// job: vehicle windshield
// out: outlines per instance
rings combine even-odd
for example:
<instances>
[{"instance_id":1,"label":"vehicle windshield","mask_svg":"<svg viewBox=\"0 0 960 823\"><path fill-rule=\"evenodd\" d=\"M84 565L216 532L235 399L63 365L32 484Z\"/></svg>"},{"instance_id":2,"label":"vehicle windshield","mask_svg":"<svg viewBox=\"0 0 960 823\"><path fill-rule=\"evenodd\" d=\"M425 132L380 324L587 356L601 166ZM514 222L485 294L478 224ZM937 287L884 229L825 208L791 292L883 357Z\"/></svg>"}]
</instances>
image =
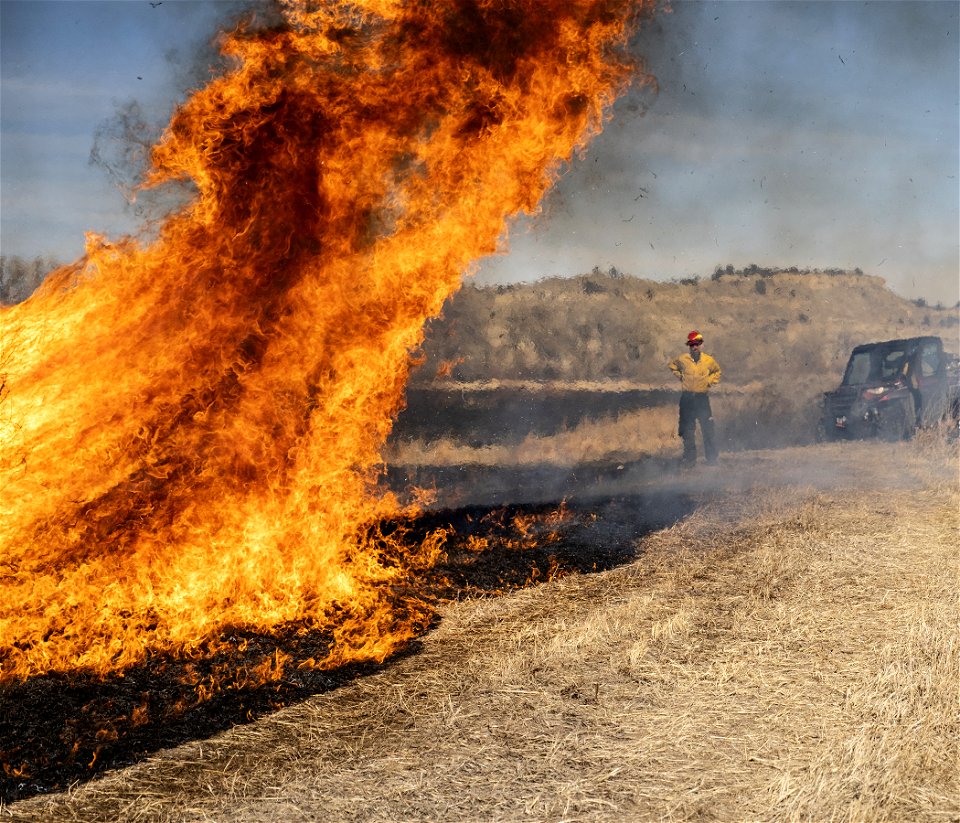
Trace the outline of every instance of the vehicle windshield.
<instances>
[{"instance_id":1,"label":"vehicle windshield","mask_svg":"<svg viewBox=\"0 0 960 823\"><path fill-rule=\"evenodd\" d=\"M903 374L907 359L907 350L902 344L885 347L878 347L866 350L854 352L848 364L842 385L855 385L873 382L892 380Z\"/></svg>"}]
</instances>

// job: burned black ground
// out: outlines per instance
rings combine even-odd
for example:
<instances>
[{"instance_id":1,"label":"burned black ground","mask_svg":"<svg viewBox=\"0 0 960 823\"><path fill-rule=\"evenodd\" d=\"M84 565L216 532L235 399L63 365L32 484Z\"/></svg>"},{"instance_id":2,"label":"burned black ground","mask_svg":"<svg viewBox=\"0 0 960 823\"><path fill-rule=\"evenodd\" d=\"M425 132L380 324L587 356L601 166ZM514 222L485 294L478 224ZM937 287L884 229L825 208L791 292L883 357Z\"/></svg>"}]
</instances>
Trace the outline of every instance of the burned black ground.
<instances>
[{"instance_id":1,"label":"burned black ground","mask_svg":"<svg viewBox=\"0 0 960 823\"><path fill-rule=\"evenodd\" d=\"M304 626L287 626L267 635L236 630L218 638L218 652L185 659L159 654L132 668L109 676L50 674L0 686L0 800L8 802L43 793L62 791L106 771L134 763L152 752L196 739L203 739L378 670L376 665L354 665L330 671L300 666L303 662L324 657L330 646L330 635ZM690 496L622 496L588 503L546 503L506 506L474 506L432 511L404 524L379 524L382 535L401 527L406 541L415 541L439 529L447 532L445 559L426 574L396 589L398 609L411 602L432 606L463 597L490 596L574 572L587 573L611 568L634 558L636 538L677 521L697 505ZM279 678L263 678L276 659L288 659ZM416 640L384 665L417 651Z\"/></svg>"}]
</instances>

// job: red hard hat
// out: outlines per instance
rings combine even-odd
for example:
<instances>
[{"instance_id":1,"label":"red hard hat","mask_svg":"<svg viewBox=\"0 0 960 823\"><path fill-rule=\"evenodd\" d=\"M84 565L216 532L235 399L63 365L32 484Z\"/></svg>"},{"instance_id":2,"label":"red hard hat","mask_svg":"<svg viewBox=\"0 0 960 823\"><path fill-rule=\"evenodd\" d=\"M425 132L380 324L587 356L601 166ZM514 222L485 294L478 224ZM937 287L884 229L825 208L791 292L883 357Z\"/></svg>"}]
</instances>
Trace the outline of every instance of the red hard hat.
<instances>
[{"instance_id":1,"label":"red hard hat","mask_svg":"<svg viewBox=\"0 0 960 823\"><path fill-rule=\"evenodd\" d=\"M703 337L699 331L694 330L689 333L687 337L687 344L688 346L703 342Z\"/></svg>"}]
</instances>

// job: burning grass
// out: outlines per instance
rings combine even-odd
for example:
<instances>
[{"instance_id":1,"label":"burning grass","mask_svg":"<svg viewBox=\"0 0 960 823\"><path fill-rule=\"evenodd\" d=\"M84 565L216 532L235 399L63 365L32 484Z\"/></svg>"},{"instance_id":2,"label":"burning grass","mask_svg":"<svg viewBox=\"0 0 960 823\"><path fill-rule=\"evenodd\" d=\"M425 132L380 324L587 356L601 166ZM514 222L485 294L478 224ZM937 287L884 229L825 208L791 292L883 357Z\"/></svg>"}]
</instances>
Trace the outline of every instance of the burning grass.
<instances>
[{"instance_id":1,"label":"burning grass","mask_svg":"<svg viewBox=\"0 0 960 823\"><path fill-rule=\"evenodd\" d=\"M303 621L279 625L271 632L254 632L238 628L217 637L215 646L191 658L155 654L143 664L111 676L53 674L0 685L0 802L64 789L72 783L88 780L106 769L135 762L149 752L222 731L336 687L376 669L368 665L322 666L336 640L329 632ZM561 505L532 505L495 508L478 506L425 513L409 520L381 523L376 530L382 543L381 563L399 565L392 551L443 535L438 561L414 578L398 578L390 589L394 610L402 621L405 610L426 610L422 631L444 601L508 591L570 574L609 568L633 557L633 541L639 533L663 526L665 517L677 518L690 509L684 498L665 508L652 498L631 498L629 504L656 510L641 521L624 518L625 501L582 509ZM401 655L417 647L415 642L400 651Z\"/></svg>"},{"instance_id":2,"label":"burning grass","mask_svg":"<svg viewBox=\"0 0 960 823\"><path fill-rule=\"evenodd\" d=\"M958 758L957 529L956 444L835 444L766 455L762 466L747 455L726 457L724 474L751 474L753 486L720 494L719 476L695 513L632 542L635 559L597 574L571 575L503 597L452 601L415 654L249 725L174 748L61 796L23 801L9 809L18 820L225 820L233 821L578 820L952 820L960 814ZM826 463L848 466L823 488L777 483L778 462L795 469ZM880 475L894 465L900 474L896 488Z\"/></svg>"},{"instance_id":3,"label":"burning grass","mask_svg":"<svg viewBox=\"0 0 960 823\"><path fill-rule=\"evenodd\" d=\"M220 38L224 70L180 105L151 153L145 187L185 187L195 195L139 240L88 237L86 257L53 273L28 301L0 309L0 485L0 683L59 674L111 678L161 655L186 660L218 652L216 637L238 626L257 635L300 621L333 635L324 667L382 661L422 631L429 608L394 609L393 589L411 571L432 563L435 538L407 548L403 563L382 564L379 542L366 540L369 524L412 515L376 487L382 472L381 448L393 424L426 320L436 315L478 258L497 251L511 216L532 211L569 161L600 131L615 99L632 83L648 79L628 48L629 36L653 7L652 0L559 0L513 3L282 2L253 5L248 18Z\"/></svg>"},{"instance_id":4,"label":"burning grass","mask_svg":"<svg viewBox=\"0 0 960 823\"><path fill-rule=\"evenodd\" d=\"M450 524L382 488L382 452L428 318L436 315L476 258L495 251L511 216L532 211L567 162L600 130L614 100L633 79L648 80L626 47L632 27L655 6L651 0L558 0L516 3L325 3L285 0L222 38L226 70L179 107L153 154L147 185L189 183L197 196L157 228L152 242L89 237L86 257L54 273L30 300L0 312L0 473L6 486L0 509L0 760L7 799L57 787L179 744L63 796L22 801L11 809L21 819L553 819L784 813L810 815L843 807L854 816L954 814L957 805L943 774L955 750L940 747L946 689L955 687L955 646L945 645L946 530L956 530L954 487L947 517L939 499L907 500L880 492L852 519L832 501L792 489L765 508L731 491L672 480L656 493L637 494L625 473L602 508L581 509L576 529L523 505L498 521L488 510L460 509ZM549 584L496 602L481 597L446 607L440 628L411 656L440 603L542 582ZM559 439L550 459L604 438L600 427ZM677 527L695 492L713 506ZM903 548L918 535L883 516L892 512L919 528L924 547ZM543 444L532 443L518 461L543 458ZM910 732L937 760L904 746Z\"/></svg>"}]
</instances>

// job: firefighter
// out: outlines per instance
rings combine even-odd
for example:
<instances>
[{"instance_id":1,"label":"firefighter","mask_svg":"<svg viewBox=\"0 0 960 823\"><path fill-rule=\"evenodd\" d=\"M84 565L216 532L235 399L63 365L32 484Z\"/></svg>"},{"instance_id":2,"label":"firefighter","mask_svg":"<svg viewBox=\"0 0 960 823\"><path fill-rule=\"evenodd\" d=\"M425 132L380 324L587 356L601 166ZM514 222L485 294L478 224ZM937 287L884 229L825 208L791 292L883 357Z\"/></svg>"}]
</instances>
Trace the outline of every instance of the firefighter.
<instances>
[{"instance_id":1,"label":"firefighter","mask_svg":"<svg viewBox=\"0 0 960 823\"><path fill-rule=\"evenodd\" d=\"M687 466L695 465L697 456L695 431L698 420L700 425L705 460L708 465L716 465L718 453L715 440L714 424L708 393L709 388L720 381L721 371L717 361L708 354L702 351L703 337L699 331L693 330L687 336L688 353L682 354L669 363L669 368L681 382L681 394L679 404L679 435L683 441L683 464Z\"/></svg>"}]
</instances>

